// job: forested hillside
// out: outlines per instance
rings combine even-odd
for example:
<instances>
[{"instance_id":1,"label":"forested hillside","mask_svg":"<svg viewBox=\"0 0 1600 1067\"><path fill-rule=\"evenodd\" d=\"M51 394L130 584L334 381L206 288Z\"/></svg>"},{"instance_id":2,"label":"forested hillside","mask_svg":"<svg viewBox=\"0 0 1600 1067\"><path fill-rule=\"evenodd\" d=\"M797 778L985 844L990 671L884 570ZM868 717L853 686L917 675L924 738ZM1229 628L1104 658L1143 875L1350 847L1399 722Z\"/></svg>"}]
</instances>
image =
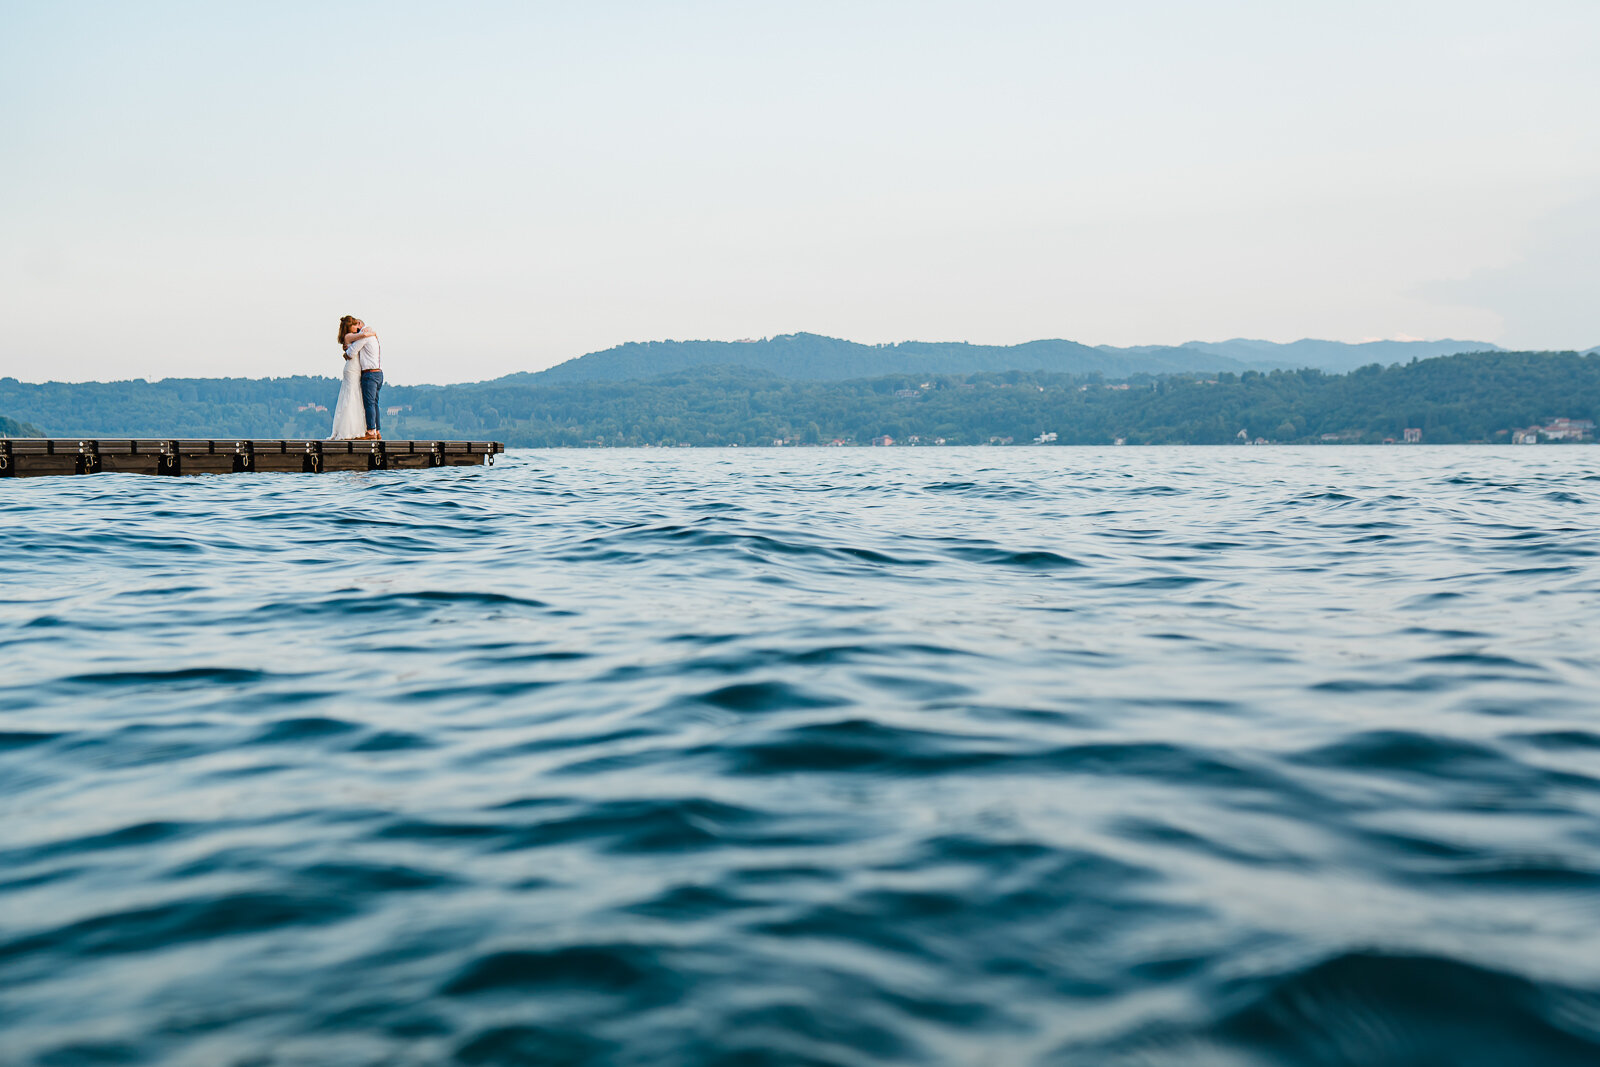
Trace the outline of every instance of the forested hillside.
<instances>
[{"instance_id":1,"label":"forested hillside","mask_svg":"<svg viewBox=\"0 0 1600 1067\"><path fill-rule=\"evenodd\" d=\"M35 437L43 435L38 429L28 424L0 415L0 437Z\"/></svg>"},{"instance_id":2,"label":"forested hillside","mask_svg":"<svg viewBox=\"0 0 1600 1067\"><path fill-rule=\"evenodd\" d=\"M542 387L505 382L459 387L500 420L493 431L507 443L528 445L771 444L776 438L814 444L839 439L863 444L880 435L981 445L995 439L1023 443L1050 432L1062 444L1231 442L1240 433L1282 442L1320 442L1326 434L1347 442L1378 442L1416 426L1433 443L1507 441L1511 429L1560 416L1595 419L1600 409L1600 357L1545 353L1490 353L1445 357L1385 368L1375 365L1341 376L1312 370L1135 377L1118 383L1098 376L1070 376L1021 371L965 376L891 376L843 383L792 381L730 369L673 374L645 383L595 383ZM417 405L419 415L430 408L430 397Z\"/></svg>"},{"instance_id":3,"label":"forested hillside","mask_svg":"<svg viewBox=\"0 0 1600 1067\"><path fill-rule=\"evenodd\" d=\"M1208 374L1136 375L1124 380L1023 370L963 375L892 375L842 382L790 379L734 368L698 368L643 381L554 383L521 377L457 386L385 387L385 431L391 437L499 439L512 446L677 445L866 442L880 435L948 444L1023 443L1052 432L1058 443L1224 443L1240 433L1282 442L1376 442L1416 426L1430 443L1506 441L1510 430L1557 417L1600 419L1600 355L1501 352L1444 357L1332 375L1313 370ZM332 414L309 405L331 406L338 389L334 379L285 378L30 385L0 378L0 408L55 435L318 437L326 434Z\"/></svg>"},{"instance_id":4,"label":"forested hillside","mask_svg":"<svg viewBox=\"0 0 1600 1067\"><path fill-rule=\"evenodd\" d=\"M1502 351L1498 346L1482 342L1457 340L1417 341L1378 340L1360 343L1347 343L1310 339L1279 343L1240 338L1221 342L1190 342L1180 347L1217 356L1223 356L1252 365L1251 369L1291 369L1312 368L1331 373L1343 373L1376 363L1387 364L1467 352Z\"/></svg>"},{"instance_id":5,"label":"forested hillside","mask_svg":"<svg viewBox=\"0 0 1600 1067\"><path fill-rule=\"evenodd\" d=\"M12 378L0 378L0 410L39 427L52 436L92 435L101 436L196 437L244 435L268 437L318 437L326 435L332 414L315 410L315 405L333 406L340 385L336 379L293 377L269 379L178 379L75 383L22 383Z\"/></svg>"}]
</instances>

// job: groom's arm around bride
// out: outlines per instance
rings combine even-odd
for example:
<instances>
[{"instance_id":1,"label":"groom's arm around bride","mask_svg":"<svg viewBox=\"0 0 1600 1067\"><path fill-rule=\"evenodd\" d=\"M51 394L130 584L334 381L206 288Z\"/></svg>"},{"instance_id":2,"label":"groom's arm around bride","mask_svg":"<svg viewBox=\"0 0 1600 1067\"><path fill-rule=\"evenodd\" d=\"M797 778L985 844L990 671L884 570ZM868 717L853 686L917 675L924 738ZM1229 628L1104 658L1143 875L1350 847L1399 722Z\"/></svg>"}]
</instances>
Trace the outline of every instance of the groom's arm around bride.
<instances>
[{"instance_id":1,"label":"groom's arm around bride","mask_svg":"<svg viewBox=\"0 0 1600 1067\"><path fill-rule=\"evenodd\" d=\"M366 437L370 439L381 439L379 395L383 382L381 347L377 335L362 320L354 319L350 324L352 332L346 336L347 358L356 358L359 362L361 391L367 429Z\"/></svg>"}]
</instances>

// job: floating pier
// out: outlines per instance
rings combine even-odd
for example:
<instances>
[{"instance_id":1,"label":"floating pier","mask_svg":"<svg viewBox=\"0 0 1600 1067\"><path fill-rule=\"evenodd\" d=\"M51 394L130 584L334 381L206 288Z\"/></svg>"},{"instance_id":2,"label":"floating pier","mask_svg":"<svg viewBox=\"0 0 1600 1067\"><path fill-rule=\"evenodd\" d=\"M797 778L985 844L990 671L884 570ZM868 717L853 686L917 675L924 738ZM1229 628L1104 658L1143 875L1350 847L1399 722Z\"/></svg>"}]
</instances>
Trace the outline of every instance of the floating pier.
<instances>
[{"instance_id":1,"label":"floating pier","mask_svg":"<svg viewBox=\"0 0 1600 1067\"><path fill-rule=\"evenodd\" d=\"M386 440L343 440L0 438L0 477L16 477L124 472L171 476L263 472L321 473L342 471L411 470L448 466L492 464L494 456L505 452L501 442Z\"/></svg>"}]
</instances>

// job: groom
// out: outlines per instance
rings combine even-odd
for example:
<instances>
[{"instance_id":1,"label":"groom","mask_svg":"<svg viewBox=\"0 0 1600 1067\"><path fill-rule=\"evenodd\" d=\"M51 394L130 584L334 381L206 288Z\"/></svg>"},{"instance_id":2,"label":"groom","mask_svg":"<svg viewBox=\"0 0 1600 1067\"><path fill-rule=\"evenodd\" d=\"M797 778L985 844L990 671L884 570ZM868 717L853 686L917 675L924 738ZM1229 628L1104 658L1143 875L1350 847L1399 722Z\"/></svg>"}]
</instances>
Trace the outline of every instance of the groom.
<instances>
[{"instance_id":1,"label":"groom","mask_svg":"<svg viewBox=\"0 0 1600 1067\"><path fill-rule=\"evenodd\" d=\"M379 341L374 331L358 318L352 318L349 327L351 331L344 339L348 356L359 360L360 382L367 430L365 439L381 440L379 417L380 411L378 400L383 381L381 349Z\"/></svg>"}]
</instances>

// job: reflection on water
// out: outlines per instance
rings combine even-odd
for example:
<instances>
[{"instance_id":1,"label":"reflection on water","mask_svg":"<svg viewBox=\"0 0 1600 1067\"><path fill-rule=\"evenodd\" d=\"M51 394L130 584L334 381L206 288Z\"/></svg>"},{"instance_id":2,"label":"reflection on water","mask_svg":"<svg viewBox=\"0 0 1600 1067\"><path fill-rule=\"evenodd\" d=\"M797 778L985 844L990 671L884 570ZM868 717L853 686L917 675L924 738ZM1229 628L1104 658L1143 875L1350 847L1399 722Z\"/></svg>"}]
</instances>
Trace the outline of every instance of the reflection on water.
<instances>
[{"instance_id":1,"label":"reflection on water","mask_svg":"<svg viewBox=\"0 0 1600 1067\"><path fill-rule=\"evenodd\" d=\"M321 1064L717 1063L1572 1064L1600 1062L1600 538L1600 449L1077 449L515 453L490 470L166 480L127 475L0 482L0 1023L6 1063Z\"/></svg>"}]
</instances>

